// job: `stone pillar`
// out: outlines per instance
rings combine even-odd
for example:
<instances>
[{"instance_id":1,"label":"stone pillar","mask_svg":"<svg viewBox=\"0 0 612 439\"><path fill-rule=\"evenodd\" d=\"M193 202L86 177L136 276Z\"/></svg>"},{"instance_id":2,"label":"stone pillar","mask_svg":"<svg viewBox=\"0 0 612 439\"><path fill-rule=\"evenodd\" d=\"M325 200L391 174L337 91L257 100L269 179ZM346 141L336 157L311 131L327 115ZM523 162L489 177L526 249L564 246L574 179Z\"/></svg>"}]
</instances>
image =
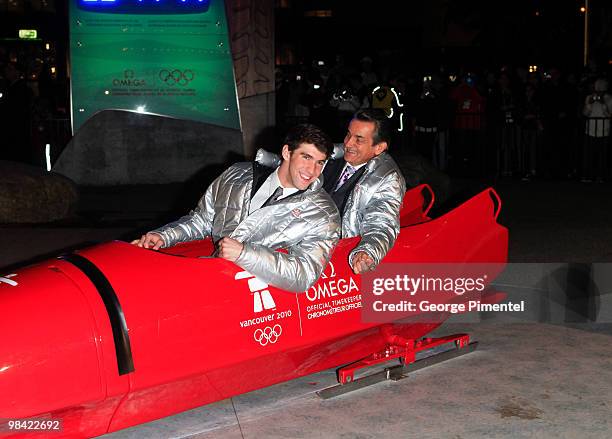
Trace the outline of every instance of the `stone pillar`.
<instances>
[{"instance_id":1,"label":"stone pillar","mask_svg":"<svg viewBox=\"0 0 612 439\"><path fill-rule=\"evenodd\" d=\"M245 153L246 157L252 157L257 147L266 146L272 137L268 135L275 125L275 74L274 51L274 0L228 0L227 5L227 13L239 104L240 108Z\"/></svg>"}]
</instances>

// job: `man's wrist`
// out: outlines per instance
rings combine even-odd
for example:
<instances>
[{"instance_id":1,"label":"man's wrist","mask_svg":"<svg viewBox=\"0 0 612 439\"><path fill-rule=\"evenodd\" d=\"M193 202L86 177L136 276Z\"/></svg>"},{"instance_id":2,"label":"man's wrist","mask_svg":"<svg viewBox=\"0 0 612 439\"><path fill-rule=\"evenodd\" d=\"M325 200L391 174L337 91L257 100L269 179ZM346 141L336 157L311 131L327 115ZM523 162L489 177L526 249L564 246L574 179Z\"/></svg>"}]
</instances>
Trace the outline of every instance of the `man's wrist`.
<instances>
[{"instance_id":1,"label":"man's wrist","mask_svg":"<svg viewBox=\"0 0 612 439\"><path fill-rule=\"evenodd\" d=\"M159 236L160 239L162 243L160 247L161 248L166 248L167 246L166 239L162 233L158 231L153 231L149 233L151 233L156 235Z\"/></svg>"},{"instance_id":2,"label":"man's wrist","mask_svg":"<svg viewBox=\"0 0 612 439\"><path fill-rule=\"evenodd\" d=\"M234 262L238 265L240 261L247 257L249 251L247 248L248 244L246 243L242 243L242 249L239 255Z\"/></svg>"}]
</instances>

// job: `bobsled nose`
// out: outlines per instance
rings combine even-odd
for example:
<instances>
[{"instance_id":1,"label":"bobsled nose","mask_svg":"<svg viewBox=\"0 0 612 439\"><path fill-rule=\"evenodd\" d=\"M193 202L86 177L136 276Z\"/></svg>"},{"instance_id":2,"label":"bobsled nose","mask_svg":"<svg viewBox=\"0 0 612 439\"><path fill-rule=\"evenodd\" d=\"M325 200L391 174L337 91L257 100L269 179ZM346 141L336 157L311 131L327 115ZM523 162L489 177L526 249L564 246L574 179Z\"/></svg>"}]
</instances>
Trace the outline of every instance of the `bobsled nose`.
<instances>
[{"instance_id":1,"label":"bobsled nose","mask_svg":"<svg viewBox=\"0 0 612 439\"><path fill-rule=\"evenodd\" d=\"M104 331L104 323L96 321L90 304L91 300L74 279L79 273L73 272L71 277L67 273L71 268L66 261L50 261L35 266L0 276L0 395L0 418L16 419L46 414L61 416L63 408L88 405L103 400L108 392L101 376L100 358L104 343L100 331Z\"/></svg>"}]
</instances>

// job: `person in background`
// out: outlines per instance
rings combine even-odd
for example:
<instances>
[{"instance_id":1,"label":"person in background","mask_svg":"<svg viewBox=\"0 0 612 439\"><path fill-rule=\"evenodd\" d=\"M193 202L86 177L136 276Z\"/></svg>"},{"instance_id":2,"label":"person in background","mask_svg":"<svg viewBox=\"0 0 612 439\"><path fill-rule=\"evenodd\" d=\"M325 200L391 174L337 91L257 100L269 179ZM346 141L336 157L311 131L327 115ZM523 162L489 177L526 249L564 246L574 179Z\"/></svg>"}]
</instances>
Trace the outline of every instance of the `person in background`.
<instances>
[{"instance_id":1,"label":"person in background","mask_svg":"<svg viewBox=\"0 0 612 439\"><path fill-rule=\"evenodd\" d=\"M610 131L610 118L612 115L612 96L608 92L608 80L600 78L594 82L593 89L593 93L586 97L583 109L583 114L586 118L585 125L585 138L583 154L583 171L582 182L590 182L594 180L601 182L608 177L607 173L609 156L608 152Z\"/></svg>"},{"instance_id":2,"label":"person in background","mask_svg":"<svg viewBox=\"0 0 612 439\"><path fill-rule=\"evenodd\" d=\"M390 141L390 131L387 118L383 110L365 109L357 112L350 121L344 141L344 157L330 160L324 169L324 187L331 196L337 206L341 216L343 238L361 236L360 242L349 254L349 264L355 273L359 274L374 269L393 246L399 232L399 213L406 188L404 177L394 160L387 152Z\"/></svg>"}]
</instances>

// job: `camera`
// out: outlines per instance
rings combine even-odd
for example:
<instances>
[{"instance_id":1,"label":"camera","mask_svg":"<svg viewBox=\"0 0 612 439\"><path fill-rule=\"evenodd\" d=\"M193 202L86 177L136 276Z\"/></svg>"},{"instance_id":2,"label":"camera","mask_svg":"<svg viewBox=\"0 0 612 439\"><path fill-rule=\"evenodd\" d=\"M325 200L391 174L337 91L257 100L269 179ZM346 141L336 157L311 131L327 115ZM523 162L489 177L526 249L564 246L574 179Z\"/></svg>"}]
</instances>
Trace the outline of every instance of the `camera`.
<instances>
[{"instance_id":1,"label":"camera","mask_svg":"<svg viewBox=\"0 0 612 439\"><path fill-rule=\"evenodd\" d=\"M352 98L352 96L347 89L343 89L339 91L334 93L333 92L332 98L337 101L345 101L351 98Z\"/></svg>"}]
</instances>

